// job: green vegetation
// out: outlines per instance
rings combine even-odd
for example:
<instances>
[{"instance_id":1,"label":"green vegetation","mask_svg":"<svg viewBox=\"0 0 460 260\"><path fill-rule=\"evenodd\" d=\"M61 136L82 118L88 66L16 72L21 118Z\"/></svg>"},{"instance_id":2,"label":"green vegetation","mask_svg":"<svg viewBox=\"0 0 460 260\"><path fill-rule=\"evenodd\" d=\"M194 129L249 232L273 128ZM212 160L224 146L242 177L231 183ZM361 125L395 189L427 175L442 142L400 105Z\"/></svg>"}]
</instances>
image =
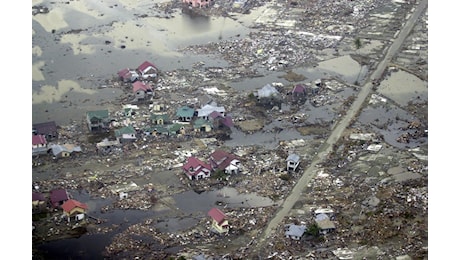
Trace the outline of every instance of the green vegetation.
<instances>
[{"instance_id":1,"label":"green vegetation","mask_svg":"<svg viewBox=\"0 0 460 260\"><path fill-rule=\"evenodd\" d=\"M279 178L285 181L289 181L291 179L291 175L286 173L281 175L280 174Z\"/></svg>"},{"instance_id":2,"label":"green vegetation","mask_svg":"<svg viewBox=\"0 0 460 260\"><path fill-rule=\"evenodd\" d=\"M228 176L227 175L224 171L219 169L220 170L218 170L213 173L212 173L211 177L214 179L218 179L219 180L224 179Z\"/></svg>"},{"instance_id":3,"label":"green vegetation","mask_svg":"<svg viewBox=\"0 0 460 260\"><path fill-rule=\"evenodd\" d=\"M315 237L319 237L320 233L320 229L318 225L315 223L309 225L306 232L304 232L308 235L311 235Z\"/></svg>"},{"instance_id":4,"label":"green vegetation","mask_svg":"<svg viewBox=\"0 0 460 260\"><path fill-rule=\"evenodd\" d=\"M356 49L360 49L362 47L362 43L360 38L355 38L354 42Z\"/></svg>"}]
</instances>

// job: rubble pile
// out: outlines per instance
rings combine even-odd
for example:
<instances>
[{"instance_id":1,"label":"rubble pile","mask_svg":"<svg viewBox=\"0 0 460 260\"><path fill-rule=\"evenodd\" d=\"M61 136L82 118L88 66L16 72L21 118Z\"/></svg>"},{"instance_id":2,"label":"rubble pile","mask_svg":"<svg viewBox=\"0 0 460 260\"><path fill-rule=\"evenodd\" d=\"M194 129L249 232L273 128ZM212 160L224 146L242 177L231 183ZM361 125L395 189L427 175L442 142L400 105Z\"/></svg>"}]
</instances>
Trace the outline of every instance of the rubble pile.
<instances>
[{"instance_id":1,"label":"rubble pile","mask_svg":"<svg viewBox=\"0 0 460 260\"><path fill-rule=\"evenodd\" d=\"M350 52L349 42L360 30L371 25L366 19L378 8L383 8L386 3L382 0L334 1L319 0L315 1L227 1L202 11L207 15L223 15L230 18L237 13L246 13L259 6L275 10L278 18L258 25L245 37L188 47L179 51L221 56L231 64L227 67L209 67L203 62L195 63L192 68L161 72L154 82L154 97L147 102L133 102L132 85L115 78L107 80L106 84L123 90L123 97L108 104L112 116L109 132L90 134L84 119L59 128L59 143L78 143L84 152L63 160L41 155L33 158L34 180L33 189L46 192L59 187L74 192L85 190L92 198L107 200L108 204L94 210L102 214L117 210L142 210L149 213L156 206L165 208L169 216L154 216L139 223L122 223L128 227L113 237L103 254L108 258L161 259L183 255L191 256L203 253L223 259L248 259L256 254L261 258L299 259L334 258L341 254L371 254L390 259L406 254L416 258L426 258L428 197L427 182L428 175L427 158L423 149L397 150L384 142L384 135L358 122L336 143L324 162L318 165L317 174L308 185L291 213L276 230L262 252L254 252L253 243L270 220L319 150L336 119L345 115L356 96L344 93L358 90L335 78L325 77L318 88L307 83L308 98L304 102L290 103L288 97L293 86L274 84L285 100L276 105L261 105L252 94L228 88L228 82L261 76L263 71L287 71L286 78L306 80L302 75L296 75L291 69L315 64L322 59L318 50L344 48ZM236 129L246 135L256 133L273 135L289 128L296 128L306 138L292 141L279 141L272 150L257 144L240 147L224 147L230 132L212 131L208 133L193 130L193 125L185 124L186 134L168 136L143 130L151 125L150 116L153 112L162 112L174 119L176 108L185 105L197 108L211 101L225 105L226 111L232 115ZM241 194L253 193L273 200L275 205L266 207L232 207L216 200L216 206L223 207L231 227L228 233L220 235L211 230L211 220L202 214L183 214L169 201L173 195L192 190L199 193L224 187L233 187ZM242 165L240 173L190 181L181 167L190 155L208 161L209 154L215 149L226 149L239 156ZM334 231L317 237L309 233L296 241L285 238L284 224L304 224L311 228L315 220L313 210L322 207L332 208L336 214L332 220L336 227ZM411 144L427 136L427 103L410 103L406 109L420 120L396 120L403 122L397 142ZM62 213L52 209L48 216L36 223L37 239L43 241L54 239L70 228L80 228L63 222ZM96 144L113 135L114 129L131 124L138 134L136 141L101 151ZM156 225L168 217L196 219L194 227L174 232L161 232ZM139 14L139 19L151 15L169 18L181 7L181 0L154 4L149 14ZM120 229L122 225L101 225L106 219L91 219L86 231L90 234L107 234ZM303 160L295 172L287 172L285 159L292 151L301 154ZM423 55L424 39L414 36L413 41L406 49L414 49ZM311 118L313 108L332 114L331 118ZM368 103L374 105L388 102L375 94ZM47 11L44 7L33 7L33 15ZM398 10L409 9L412 4L405 1ZM288 110L280 110L282 102L291 106ZM422 76L425 69L423 61L417 61L422 67L419 72ZM273 123L278 123L270 129L263 128ZM377 128L388 129L388 124L381 127L377 123ZM411 64L409 70L416 70Z\"/></svg>"},{"instance_id":2,"label":"rubble pile","mask_svg":"<svg viewBox=\"0 0 460 260\"><path fill-rule=\"evenodd\" d=\"M251 231L260 232L262 228L269 220L271 215L276 211L276 207L266 207L262 208L238 208L226 209L225 212L231 224L230 232L223 234L214 233L210 227L209 219L201 218L194 228L183 232L171 233L165 232L161 232L154 227L155 223L159 220L148 219L140 223L132 225L123 232L115 236L110 245L106 247L105 256L110 257L122 257L124 252L129 251L131 256L148 257L152 255L152 248L156 248L155 254L164 258L175 255L171 253L167 253L167 248L177 248L177 254L182 255L199 254L202 250L203 245L212 245L219 253L220 249L228 247L227 241L246 234L258 235ZM244 248L239 250L245 252L249 248ZM216 252L211 252L214 256Z\"/></svg>"}]
</instances>

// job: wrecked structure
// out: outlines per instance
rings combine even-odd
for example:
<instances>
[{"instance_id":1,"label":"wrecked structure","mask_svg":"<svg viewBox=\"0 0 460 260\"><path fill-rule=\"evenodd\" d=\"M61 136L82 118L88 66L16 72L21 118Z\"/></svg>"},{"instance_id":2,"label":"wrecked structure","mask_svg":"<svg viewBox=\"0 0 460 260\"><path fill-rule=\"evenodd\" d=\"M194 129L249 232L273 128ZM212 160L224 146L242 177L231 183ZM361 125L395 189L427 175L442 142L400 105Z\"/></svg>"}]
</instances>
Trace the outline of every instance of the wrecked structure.
<instances>
[{"instance_id":1,"label":"wrecked structure","mask_svg":"<svg viewBox=\"0 0 460 260\"><path fill-rule=\"evenodd\" d=\"M407 254L422 258L426 255L427 159L425 148L427 136L422 134L427 126L423 102L401 107L379 98L370 99L369 104L337 141L331 154L323 154L320 149L331 131L349 109L361 86L355 86L355 79L319 73L323 78L317 82L317 75L312 76L302 70L290 73L282 71L341 56L353 57L370 70L379 58L389 32L385 29L377 36L368 27L379 19L392 21L388 26L395 26L414 3L391 3L391 7L400 12L383 19L380 14L385 3L378 1L354 1L335 3L291 1L273 6L264 2L230 1L208 12L221 12L227 5L252 7L268 5L258 21L259 31L248 36L196 46L186 47L180 51L196 54L220 53L229 63L228 67L218 68L204 64L160 73L154 64L136 70L139 76L150 75L156 95L137 108L123 106L133 100L132 74L106 84L123 92L121 99L102 104L107 110L88 112L85 122L75 121L59 130L59 135L70 141L79 139L82 149L80 157L51 166L46 157L34 158L40 165L34 168L33 176L44 192L64 184L75 196L85 191L92 195L89 200L103 200L107 203L96 209L89 208L89 213L107 221L89 223L88 234L114 234L102 250L106 257L191 257L202 254L212 257L250 258L254 256L291 258L314 257L332 258L341 254L394 257ZM191 191L203 194L216 190L220 192L211 202L225 207L225 214L231 226L222 238L210 231L209 207L190 212L173 195ZM303 196L265 244L258 244L262 231L302 176L303 169L315 164L318 169ZM278 72L288 78L283 85L262 78L263 84L253 84L252 89L237 91L228 86L236 79L261 77L262 71ZM319 238L307 236L290 244L283 226L292 223L308 226L315 222L323 233ZM272 204L260 206L250 195L236 201L237 195L226 195L221 187L233 187L241 194L255 193L273 200ZM233 144L218 134L216 124L230 128L230 141L240 138L242 142ZM220 157L209 154L222 149L238 157L239 163ZM286 160L292 153L302 156L301 168L295 157L291 167ZM128 219L119 223L112 222L120 208ZM233 174L213 179L213 170L222 169ZM353 45L354 37L362 38L364 47L357 51ZM128 216L148 212L142 222ZM156 6L170 12L174 4ZM311 211L322 206L330 207L322 212ZM215 104L211 112L202 104ZM294 95L300 99L295 105L290 101ZM35 233L43 232L38 220ZM327 159L318 163L317 156L323 156ZM304 80L296 77L301 74L308 75ZM270 86L258 93L259 86ZM311 32L306 32L298 28L311 28ZM393 165L402 165L400 169L393 169ZM376 246L363 249L363 245ZM297 239L301 232L294 232ZM204 97L217 102L210 103Z\"/></svg>"}]
</instances>

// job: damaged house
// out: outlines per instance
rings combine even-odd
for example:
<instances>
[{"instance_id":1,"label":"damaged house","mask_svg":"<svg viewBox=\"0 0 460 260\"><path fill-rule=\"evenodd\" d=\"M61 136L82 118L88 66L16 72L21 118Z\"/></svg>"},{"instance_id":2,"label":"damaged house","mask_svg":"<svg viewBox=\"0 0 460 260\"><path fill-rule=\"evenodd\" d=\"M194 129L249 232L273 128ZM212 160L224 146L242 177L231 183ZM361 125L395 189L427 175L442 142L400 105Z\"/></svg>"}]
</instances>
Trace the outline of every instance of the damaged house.
<instances>
[{"instance_id":1,"label":"damaged house","mask_svg":"<svg viewBox=\"0 0 460 260\"><path fill-rule=\"evenodd\" d=\"M99 132L108 129L110 124L109 111L107 110L99 110L95 111L88 111L86 114L86 119L90 132Z\"/></svg>"},{"instance_id":2,"label":"damaged house","mask_svg":"<svg viewBox=\"0 0 460 260\"><path fill-rule=\"evenodd\" d=\"M73 199L69 199L62 204L63 213L63 217L67 217L68 222L70 222L71 218L75 217L75 220L78 221L84 219L88 206L85 204Z\"/></svg>"},{"instance_id":3,"label":"damaged house","mask_svg":"<svg viewBox=\"0 0 460 260\"><path fill-rule=\"evenodd\" d=\"M291 93L291 98L293 102L297 102L301 103L306 101L307 97L307 89L305 85L303 84L296 84L292 90Z\"/></svg>"},{"instance_id":4,"label":"damaged house","mask_svg":"<svg viewBox=\"0 0 460 260\"><path fill-rule=\"evenodd\" d=\"M32 212L35 213L43 212L46 208L46 199L44 195L42 193L38 192L33 192L32 195Z\"/></svg>"},{"instance_id":5,"label":"damaged house","mask_svg":"<svg viewBox=\"0 0 460 260\"><path fill-rule=\"evenodd\" d=\"M135 70L127 68L120 70L117 74L120 80L125 83L132 83L138 80L139 79L139 75Z\"/></svg>"},{"instance_id":6,"label":"damaged house","mask_svg":"<svg viewBox=\"0 0 460 260\"><path fill-rule=\"evenodd\" d=\"M135 96L134 98L134 102L137 102L148 101L152 98L154 94L153 89L150 85L140 81L135 81L137 82L132 83L132 89Z\"/></svg>"},{"instance_id":7,"label":"damaged house","mask_svg":"<svg viewBox=\"0 0 460 260\"><path fill-rule=\"evenodd\" d=\"M258 101L259 104L263 106L273 107L276 106L280 107L281 105L281 95L279 91L273 86L270 84L266 84L266 85L257 91L256 94Z\"/></svg>"},{"instance_id":8,"label":"damaged house","mask_svg":"<svg viewBox=\"0 0 460 260\"><path fill-rule=\"evenodd\" d=\"M58 133L57 126L55 122L56 121L50 121L48 122L33 124L32 129L33 134L36 135L43 135L45 136L47 140L57 139L58 137Z\"/></svg>"},{"instance_id":9,"label":"damaged house","mask_svg":"<svg viewBox=\"0 0 460 260\"><path fill-rule=\"evenodd\" d=\"M223 234L221 233L225 233L229 231L229 226L226 215L220 209L216 208L212 208L212 209L208 211L208 216L210 216L212 220L212 229L218 233Z\"/></svg>"},{"instance_id":10,"label":"damaged house","mask_svg":"<svg viewBox=\"0 0 460 260\"><path fill-rule=\"evenodd\" d=\"M182 135L186 134L186 129L184 125L176 123L177 124L173 124L168 127L170 135Z\"/></svg>"},{"instance_id":11,"label":"damaged house","mask_svg":"<svg viewBox=\"0 0 460 260\"><path fill-rule=\"evenodd\" d=\"M285 237L288 238L295 240L300 240L305 232L306 231L306 227L307 226L303 225L287 224L289 225L285 225Z\"/></svg>"},{"instance_id":12,"label":"damaged house","mask_svg":"<svg viewBox=\"0 0 460 260\"><path fill-rule=\"evenodd\" d=\"M136 130L131 126L126 126L119 129L116 129L114 133L117 140L119 140L120 143L133 142L137 139L136 136Z\"/></svg>"},{"instance_id":13,"label":"damaged house","mask_svg":"<svg viewBox=\"0 0 460 260\"><path fill-rule=\"evenodd\" d=\"M294 172L297 168L300 163L300 156L296 154L289 154L289 155L286 160L287 164L287 171L290 172Z\"/></svg>"},{"instance_id":14,"label":"damaged house","mask_svg":"<svg viewBox=\"0 0 460 260\"><path fill-rule=\"evenodd\" d=\"M332 232L336 229L335 225L330 219L328 215L323 213L321 213L315 216L315 222L319 229L319 232L324 235L325 234Z\"/></svg>"},{"instance_id":15,"label":"damaged house","mask_svg":"<svg viewBox=\"0 0 460 260\"><path fill-rule=\"evenodd\" d=\"M57 208L61 206L64 202L70 199L70 195L68 194L67 190L63 189L55 189L50 191L49 198L51 205L53 208Z\"/></svg>"},{"instance_id":16,"label":"damaged house","mask_svg":"<svg viewBox=\"0 0 460 260\"><path fill-rule=\"evenodd\" d=\"M239 160L237 156L222 150L215 150L210 156L209 162L211 166L214 171L219 170L223 171L227 174L237 174L240 170L241 165Z\"/></svg>"},{"instance_id":17,"label":"damaged house","mask_svg":"<svg viewBox=\"0 0 460 260\"><path fill-rule=\"evenodd\" d=\"M144 61L141 65L138 66L137 70L142 78L143 79L150 80L154 80L157 78L158 74L158 68L152 63L148 61Z\"/></svg>"},{"instance_id":18,"label":"damaged house","mask_svg":"<svg viewBox=\"0 0 460 260\"><path fill-rule=\"evenodd\" d=\"M96 149L98 153L100 152L103 154L105 154L109 153L114 149L121 146L121 144L119 140L117 139L113 140L109 140L107 137L100 142L96 144Z\"/></svg>"},{"instance_id":19,"label":"damaged house","mask_svg":"<svg viewBox=\"0 0 460 260\"><path fill-rule=\"evenodd\" d=\"M70 157L73 153L82 151L81 147L73 144L64 144L62 145L52 145L51 148L53 154L55 158L59 158Z\"/></svg>"},{"instance_id":20,"label":"damaged house","mask_svg":"<svg viewBox=\"0 0 460 260\"><path fill-rule=\"evenodd\" d=\"M151 123L154 125L163 125L167 123L169 123L169 117L167 113L152 113L150 117Z\"/></svg>"},{"instance_id":21,"label":"damaged house","mask_svg":"<svg viewBox=\"0 0 460 260\"><path fill-rule=\"evenodd\" d=\"M43 135L32 135L32 155L46 154L48 150L48 144L45 136Z\"/></svg>"},{"instance_id":22,"label":"damaged house","mask_svg":"<svg viewBox=\"0 0 460 260\"><path fill-rule=\"evenodd\" d=\"M214 111L210 114L209 115L209 119L212 124L213 128L218 129L225 128L229 129L234 126L231 116L222 116L222 114L216 111Z\"/></svg>"},{"instance_id":23,"label":"damaged house","mask_svg":"<svg viewBox=\"0 0 460 260\"><path fill-rule=\"evenodd\" d=\"M193 129L194 127L195 132L203 132L207 133L211 131L212 131L212 123L204 119L200 118L199 118L195 120L193 124Z\"/></svg>"},{"instance_id":24,"label":"damaged house","mask_svg":"<svg viewBox=\"0 0 460 260\"><path fill-rule=\"evenodd\" d=\"M222 117L225 117L225 111L226 111L224 107L220 107L214 102L212 102L212 103L204 105L202 108L198 109L197 110L197 117L200 118L207 120L211 119L209 118L210 114L214 112L218 112Z\"/></svg>"},{"instance_id":25,"label":"damaged house","mask_svg":"<svg viewBox=\"0 0 460 260\"><path fill-rule=\"evenodd\" d=\"M187 177L191 180L206 178L209 178L212 170L211 166L203 162L197 158L192 156L188 158L186 163L184 164L182 168Z\"/></svg>"},{"instance_id":26,"label":"damaged house","mask_svg":"<svg viewBox=\"0 0 460 260\"><path fill-rule=\"evenodd\" d=\"M179 120L183 122L190 122L193 118L195 115L195 109L192 108L188 106L183 106L179 108L178 108L176 112L176 115Z\"/></svg>"}]
</instances>

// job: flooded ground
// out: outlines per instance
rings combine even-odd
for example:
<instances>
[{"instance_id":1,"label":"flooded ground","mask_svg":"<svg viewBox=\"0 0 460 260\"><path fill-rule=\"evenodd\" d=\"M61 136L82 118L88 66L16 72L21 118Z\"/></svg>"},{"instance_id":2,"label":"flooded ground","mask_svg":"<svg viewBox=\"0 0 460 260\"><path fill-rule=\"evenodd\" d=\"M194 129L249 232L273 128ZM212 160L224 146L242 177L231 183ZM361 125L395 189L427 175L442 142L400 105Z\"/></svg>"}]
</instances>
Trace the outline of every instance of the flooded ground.
<instances>
[{"instance_id":1,"label":"flooded ground","mask_svg":"<svg viewBox=\"0 0 460 260\"><path fill-rule=\"evenodd\" d=\"M32 180L45 192L57 187L64 187L71 191L72 196L90 206L88 214L101 222L91 222L87 232L79 237L34 242L36 259L65 258L120 258L163 259L182 255L190 258L201 253L214 256L233 255L234 259L247 259L251 256L298 256L307 251L329 259L334 256L332 249L349 247L360 256L389 255L393 257L406 254L424 259L426 211L415 213L414 208L424 208L427 176L427 82L422 60L426 58L424 15L399 56L395 58L383 78L378 81L375 91L324 164L318 165L318 174L286 222L311 223L311 209L330 206L338 211L337 226L342 230L322 241L309 240L301 245L285 241L281 230L264 252L251 252L252 244L286 197L338 121L342 118L393 38L403 19L415 3L362 0L342 3L299 1L295 4L278 1L249 3L242 8L232 2L219 3L204 15L182 10L180 1L140 1L118 0L57 2L42 0L34 0L31 5L47 7L49 11L32 15L32 91L33 123L56 121L63 133L58 141L82 144L84 152L78 157L55 160L44 157L33 158ZM151 61L160 68L161 75L155 102L165 104L171 116L178 105L201 105L212 100L225 107L236 124L227 135L194 133L180 138L159 138L143 135L134 143L105 156L97 154L86 128L84 115L88 111L108 108L117 123L130 121L139 129L147 124L151 110L143 104L134 117L125 117L121 111L133 95L128 84L121 84L115 73L124 68L135 68L144 61ZM215 149L224 149L240 156L243 167L241 175L191 182L186 178L181 167L189 155L206 160ZM227 215L233 229L224 237L211 232L207 210L219 206ZM414 222L393 239L385 237L378 228L389 213L405 217L402 223ZM250 95L267 84L274 84L283 98L278 106L262 106ZM113 191L113 186L134 183L140 188L121 200ZM301 155L300 169L293 173L286 172L286 157L293 152ZM292 97L292 88L299 83L306 85L308 98L296 102ZM402 250L400 245L417 228L420 236ZM417 203L405 204L399 199L407 195L418 197ZM371 234L377 234L375 247L368 250L358 247L372 242ZM365 203L378 201L371 196L379 197L379 213ZM45 228L59 222L50 220L46 225L37 224L37 231ZM371 133L375 138L366 139L364 134ZM359 48L355 45L357 37L362 41ZM321 80L320 89L313 88ZM358 139L349 138L354 132ZM56 235L48 230L48 237Z\"/></svg>"}]
</instances>

